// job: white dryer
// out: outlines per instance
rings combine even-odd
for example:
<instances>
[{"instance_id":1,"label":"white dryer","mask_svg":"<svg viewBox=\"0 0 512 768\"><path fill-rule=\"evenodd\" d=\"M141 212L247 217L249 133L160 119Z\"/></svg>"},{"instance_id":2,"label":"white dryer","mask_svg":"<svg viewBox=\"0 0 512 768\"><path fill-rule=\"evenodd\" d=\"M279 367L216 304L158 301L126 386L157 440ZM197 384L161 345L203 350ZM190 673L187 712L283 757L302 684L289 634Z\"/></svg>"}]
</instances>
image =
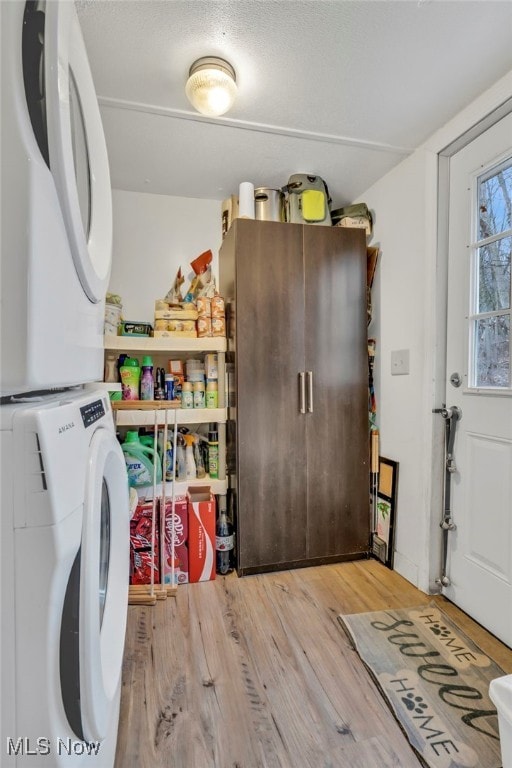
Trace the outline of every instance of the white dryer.
<instances>
[{"instance_id":1,"label":"white dryer","mask_svg":"<svg viewBox=\"0 0 512 768\"><path fill-rule=\"evenodd\" d=\"M118 725L122 661L125 635L129 576L129 500L125 461L116 437L108 398L98 390L46 397L40 403L0 406L2 491L1 542L2 657L0 766L44 766L53 768L83 766L113 767Z\"/></svg>"},{"instance_id":2,"label":"white dryer","mask_svg":"<svg viewBox=\"0 0 512 768\"><path fill-rule=\"evenodd\" d=\"M80 27L73 2L33 0L26 2L0 2L1 48L1 207L2 229L1 382L0 395L70 386L103 379L103 337L104 303L110 274L112 243L112 205L108 159L98 104Z\"/></svg>"}]
</instances>

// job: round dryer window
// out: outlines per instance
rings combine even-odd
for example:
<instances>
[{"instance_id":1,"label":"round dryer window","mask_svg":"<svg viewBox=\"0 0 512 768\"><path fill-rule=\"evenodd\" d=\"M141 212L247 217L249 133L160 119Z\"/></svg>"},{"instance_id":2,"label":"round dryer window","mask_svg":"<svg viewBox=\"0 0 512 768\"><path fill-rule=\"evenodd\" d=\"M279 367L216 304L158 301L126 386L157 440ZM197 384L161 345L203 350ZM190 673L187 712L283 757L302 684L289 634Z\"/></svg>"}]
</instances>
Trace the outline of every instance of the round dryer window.
<instances>
[{"instance_id":1,"label":"round dryer window","mask_svg":"<svg viewBox=\"0 0 512 768\"><path fill-rule=\"evenodd\" d=\"M128 488L124 458L117 440L110 430L100 428L95 431L90 443L82 528L82 541L70 575L65 597L61 630L60 657L61 689L67 719L78 738L88 740L103 740L107 733L121 673L126 623L129 574L129 507Z\"/></svg>"},{"instance_id":2,"label":"round dryer window","mask_svg":"<svg viewBox=\"0 0 512 768\"><path fill-rule=\"evenodd\" d=\"M103 301L107 289L111 265L112 237L112 205L109 166L103 127L91 72L79 23L73 3L47 3L45 10L44 56L46 111L49 163L58 194L75 267L84 291L92 302Z\"/></svg>"}]
</instances>

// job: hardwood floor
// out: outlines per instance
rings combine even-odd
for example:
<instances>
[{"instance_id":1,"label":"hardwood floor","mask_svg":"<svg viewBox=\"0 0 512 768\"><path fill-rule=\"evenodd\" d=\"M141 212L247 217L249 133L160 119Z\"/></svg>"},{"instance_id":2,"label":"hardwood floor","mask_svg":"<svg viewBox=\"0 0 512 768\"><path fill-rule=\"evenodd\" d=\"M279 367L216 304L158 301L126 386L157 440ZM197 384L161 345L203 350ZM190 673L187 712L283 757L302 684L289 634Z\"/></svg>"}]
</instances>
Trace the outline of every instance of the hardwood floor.
<instances>
[{"instance_id":1,"label":"hardwood floor","mask_svg":"<svg viewBox=\"0 0 512 768\"><path fill-rule=\"evenodd\" d=\"M423 604L431 599L375 560L369 560L237 578L234 573L211 582L180 586L177 596L151 607L133 606L129 608L116 768L383 768L417 768L421 765L355 651L350 646L335 617L339 614ZM506 672L512 672L512 652L441 597L435 599Z\"/></svg>"}]
</instances>

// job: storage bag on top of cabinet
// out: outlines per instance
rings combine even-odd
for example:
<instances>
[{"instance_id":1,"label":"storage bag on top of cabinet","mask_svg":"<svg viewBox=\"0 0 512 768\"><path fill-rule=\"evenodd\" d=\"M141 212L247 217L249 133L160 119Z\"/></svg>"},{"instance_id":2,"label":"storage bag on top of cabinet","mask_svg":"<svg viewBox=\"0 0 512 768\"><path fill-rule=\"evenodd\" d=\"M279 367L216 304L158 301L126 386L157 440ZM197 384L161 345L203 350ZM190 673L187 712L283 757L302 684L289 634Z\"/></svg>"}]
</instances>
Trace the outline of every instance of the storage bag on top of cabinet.
<instances>
[{"instance_id":1,"label":"storage bag on top of cabinet","mask_svg":"<svg viewBox=\"0 0 512 768\"><path fill-rule=\"evenodd\" d=\"M301 174L292 174L283 190L287 195L286 205L287 221L291 223L303 223L327 225L331 226L330 205L331 201L326 182L320 177L315 175Z\"/></svg>"}]
</instances>

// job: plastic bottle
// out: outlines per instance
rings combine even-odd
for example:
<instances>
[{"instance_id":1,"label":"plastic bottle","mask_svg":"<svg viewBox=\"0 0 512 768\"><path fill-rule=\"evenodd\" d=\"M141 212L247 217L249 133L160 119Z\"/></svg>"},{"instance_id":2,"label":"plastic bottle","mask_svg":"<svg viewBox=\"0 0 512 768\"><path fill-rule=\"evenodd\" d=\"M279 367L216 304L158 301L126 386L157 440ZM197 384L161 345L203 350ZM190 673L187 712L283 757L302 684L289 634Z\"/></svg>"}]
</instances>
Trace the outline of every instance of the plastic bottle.
<instances>
[{"instance_id":1,"label":"plastic bottle","mask_svg":"<svg viewBox=\"0 0 512 768\"><path fill-rule=\"evenodd\" d=\"M173 374L166 373L165 376L165 400L174 400L175 396L174 386L175 384L175 379Z\"/></svg>"},{"instance_id":2,"label":"plastic bottle","mask_svg":"<svg viewBox=\"0 0 512 768\"><path fill-rule=\"evenodd\" d=\"M128 355L124 353L120 354L117 360L117 381L121 383L121 374L120 372L121 368L124 364L125 360L129 358L129 355Z\"/></svg>"},{"instance_id":3,"label":"plastic bottle","mask_svg":"<svg viewBox=\"0 0 512 768\"><path fill-rule=\"evenodd\" d=\"M140 385L140 400L153 400L154 398L153 362L151 356L144 356L142 360L142 373Z\"/></svg>"},{"instance_id":4,"label":"plastic bottle","mask_svg":"<svg viewBox=\"0 0 512 768\"><path fill-rule=\"evenodd\" d=\"M178 376L174 375L174 399L180 401L181 403L182 397L182 379Z\"/></svg>"},{"instance_id":5,"label":"plastic bottle","mask_svg":"<svg viewBox=\"0 0 512 768\"><path fill-rule=\"evenodd\" d=\"M234 544L233 528L227 517L226 500L226 496L219 496L219 513L216 525L216 570L218 574L226 574L233 568L232 564Z\"/></svg>"},{"instance_id":6,"label":"plastic bottle","mask_svg":"<svg viewBox=\"0 0 512 768\"><path fill-rule=\"evenodd\" d=\"M197 409L204 408L205 406L205 386L204 381L197 381L193 383L193 407Z\"/></svg>"},{"instance_id":7,"label":"plastic bottle","mask_svg":"<svg viewBox=\"0 0 512 768\"><path fill-rule=\"evenodd\" d=\"M138 360L135 358L129 358L129 357L124 360L123 364L120 368L120 372L122 388L122 400L139 400L139 391L141 371Z\"/></svg>"},{"instance_id":8,"label":"plastic bottle","mask_svg":"<svg viewBox=\"0 0 512 768\"><path fill-rule=\"evenodd\" d=\"M194 456L196 467L196 475L198 479L204 478L206 474L206 471L203 458L203 454L201 448L201 440L205 440L198 435L194 435Z\"/></svg>"},{"instance_id":9,"label":"plastic bottle","mask_svg":"<svg viewBox=\"0 0 512 768\"><path fill-rule=\"evenodd\" d=\"M208 452L209 474L211 479L218 479L219 459L219 449L217 425L214 423L209 425L208 440Z\"/></svg>"},{"instance_id":10,"label":"plastic bottle","mask_svg":"<svg viewBox=\"0 0 512 768\"><path fill-rule=\"evenodd\" d=\"M129 485L135 488L152 486L154 475L154 464L156 460L156 482L159 483L162 479L162 475L159 458L155 453L154 449L141 443L137 431L127 431L125 440L121 445L124 455L127 469Z\"/></svg>"},{"instance_id":11,"label":"plastic bottle","mask_svg":"<svg viewBox=\"0 0 512 768\"><path fill-rule=\"evenodd\" d=\"M196 471L196 465L194 455L194 437L188 433L184 438L186 446L185 452L186 478L188 481L195 480L197 476Z\"/></svg>"},{"instance_id":12,"label":"plastic bottle","mask_svg":"<svg viewBox=\"0 0 512 768\"><path fill-rule=\"evenodd\" d=\"M218 408L218 385L216 380L212 380L207 382L206 389L206 396L205 398L206 408Z\"/></svg>"},{"instance_id":13,"label":"plastic bottle","mask_svg":"<svg viewBox=\"0 0 512 768\"><path fill-rule=\"evenodd\" d=\"M186 479L186 460L185 455L184 438L182 434L178 434L177 440L176 451L176 475L175 479L178 481L182 481Z\"/></svg>"},{"instance_id":14,"label":"plastic bottle","mask_svg":"<svg viewBox=\"0 0 512 768\"><path fill-rule=\"evenodd\" d=\"M163 431L159 433L159 442L158 447L160 455L163 459L163 464L162 475L165 471L165 478L167 482L173 479L173 443L169 434L168 434L166 446L164 450L164 436Z\"/></svg>"},{"instance_id":15,"label":"plastic bottle","mask_svg":"<svg viewBox=\"0 0 512 768\"><path fill-rule=\"evenodd\" d=\"M181 403L181 407L184 409L189 409L193 408L193 399L192 382L183 382L182 388Z\"/></svg>"}]
</instances>

